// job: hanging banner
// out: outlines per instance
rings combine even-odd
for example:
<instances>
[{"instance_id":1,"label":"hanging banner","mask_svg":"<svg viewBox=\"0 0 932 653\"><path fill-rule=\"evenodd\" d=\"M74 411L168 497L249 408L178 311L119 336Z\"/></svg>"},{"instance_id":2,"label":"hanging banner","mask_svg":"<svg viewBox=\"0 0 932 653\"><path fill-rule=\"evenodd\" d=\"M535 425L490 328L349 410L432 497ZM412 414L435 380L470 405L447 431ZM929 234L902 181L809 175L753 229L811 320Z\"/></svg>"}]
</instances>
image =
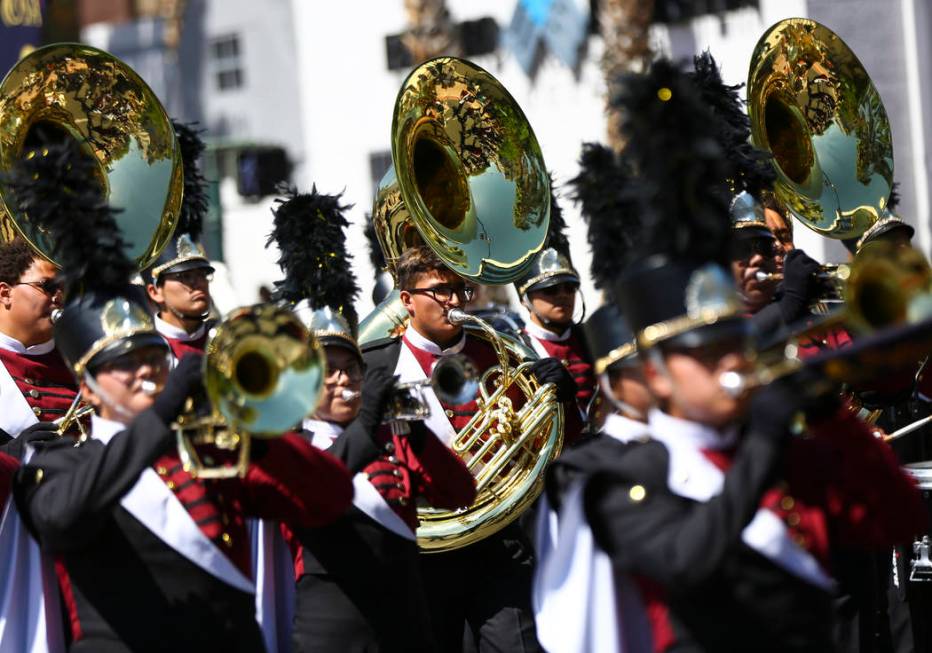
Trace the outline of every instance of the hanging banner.
<instances>
[{"instance_id":1,"label":"hanging banner","mask_svg":"<svg viewBox=\"0 0 932 653\"><path fill-rule=\"evenodd\" d=\"M0 77L4 76L9 69L23 56L41 45L42 31L45 6L44 0L0 0Z\"/></svg>"}]
</instances>

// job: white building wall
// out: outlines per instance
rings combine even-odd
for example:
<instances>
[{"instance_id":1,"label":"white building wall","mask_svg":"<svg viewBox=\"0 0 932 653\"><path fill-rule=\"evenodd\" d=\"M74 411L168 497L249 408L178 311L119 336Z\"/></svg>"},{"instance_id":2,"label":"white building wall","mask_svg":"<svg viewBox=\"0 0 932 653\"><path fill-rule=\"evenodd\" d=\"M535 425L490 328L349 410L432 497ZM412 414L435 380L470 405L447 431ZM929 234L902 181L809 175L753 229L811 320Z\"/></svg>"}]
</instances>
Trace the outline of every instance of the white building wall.
<instances>
[{"instance_id":1,"label":"white building wall","mask_svg":"<svg viewBox=\"0 0 932 653\"><path fill-rule=\"evenodd\" d=\"M368 313L374 274L369 265L362 228L373 201L368 155L388 149L393 103L406 73L387 70L384 37L404 30L405 20L402 0L380 1L355 0L327 3L292 0L304 126L306 165L296 180L303 189L315 183L322 192L338 192L345 189L345 199L355 205L350 214L349 248L355 255L355 264L361 287L360 314ZM578 75L548 55L533 81L526 76L510 52L502 47L495 55L479 57L474 60L498 78L514 96L529 119L541 145L548 168L554 172L560 194L569 192L559 187L577 174L577 161L583 141L604 141L603 84L597 62L601 53L601 39L591 37L587 57ZM759 35L775 20L805 13L805 0L762 0L761 11L747 10L727 14L723 21L709 16L680 29L657 29L656 40L675 56L689 56L708 46L721 65L727 81L740 82L746 78L748 60ZM601 301L588 279L589 258L585 227L574 204L564 197L562 204L568 224L574 262L584 273L583 291L590 310ZM456 21L493 16L503 31L509 26L515 3L498 0L448 0L448 7Z\"/></svg>"}]
</instances>

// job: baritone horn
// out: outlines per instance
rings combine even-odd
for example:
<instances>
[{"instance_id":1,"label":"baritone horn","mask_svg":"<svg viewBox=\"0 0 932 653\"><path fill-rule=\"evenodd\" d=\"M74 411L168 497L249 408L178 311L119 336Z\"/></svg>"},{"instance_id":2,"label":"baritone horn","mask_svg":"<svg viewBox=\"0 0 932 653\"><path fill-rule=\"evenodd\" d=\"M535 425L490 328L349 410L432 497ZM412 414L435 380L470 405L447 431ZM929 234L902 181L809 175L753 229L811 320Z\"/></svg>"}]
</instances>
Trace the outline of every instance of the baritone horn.
<instances>
[{"instance_id":1,"label":"baritone horn","mask_svg":"<svg viewBox=\"0 0 932 653\"><path fill-rule=\"evenodd\" d=\"M290 310L267 304L233 310L214 330L208 342L204 358L204 380L207 415L197 412L193 403L174 425L180 458L187 471L199 478L228 478L245 475L249 464L251 439L277 437L294 428L317 406L324 384L325 362L320 344ZM218 464L214 457L199 453L205 447L221 452L237 452L235 464Z\"/></svg>"}]
</instances>

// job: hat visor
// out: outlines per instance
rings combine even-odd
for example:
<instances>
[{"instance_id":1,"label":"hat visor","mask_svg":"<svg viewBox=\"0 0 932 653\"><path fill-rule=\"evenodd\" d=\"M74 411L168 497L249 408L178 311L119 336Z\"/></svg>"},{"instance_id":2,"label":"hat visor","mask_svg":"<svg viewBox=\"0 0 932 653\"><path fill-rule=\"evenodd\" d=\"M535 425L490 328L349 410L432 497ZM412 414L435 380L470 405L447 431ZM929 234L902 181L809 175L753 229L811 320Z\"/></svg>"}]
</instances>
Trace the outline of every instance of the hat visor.
<instances>
[{"instance_id":1,"label":"hat visor","mask_svg":"<svg viewBox=\"0 0 932 653\"><path fill-rule=\"evenodd\" d=\"M86 365L87 369L93 373L100 367L132 351L152 346L165 348L166 352L170 351L169 346L165 339L155 331L133 334L110 344L91 358Z\"/></svg>"},{"instance_id":2,"label":"hat visor","mask_svg":"<svg viewBox=\"0 0 932 653\"><path fill-rule=\"evenodd\" d=\"M180 262L161 271L159 276L161 277L167 274L178 273L195 269L205 269L210 272L214 272L214 268L207 259L201 258L195 258Z\"/></svg>"},{"instance_id":3,"label":"hat visor","mask_svg":"<svg viewBox=\"0 0 932 653\"><path fill-rule=\"evenodd\" d=\"M570 273L560 273L541 280L533 284L526 289L525 293L533 292L558 285L564 283L580 284L580 280L578 276Z\"/></svg>"},{"instance_id":4,"label":"hat visor","mask_svg":"<svg viewBox=\"0 0 932 653\"><path fill-rule=\"evenodd\" d=\"M658 343L662 349L694 349L730 340L735 342L735 350L744 349L752 334L751 323L746 317L737 315L719 320L713 323L696 327L670 337Z\"/></svg>"},{"instance_id":5,"label":"hat visor","mask_svg":"<svg viewBox=\"0 0 932 653\"><path fill-rule=\"evenodd\" d=\"M741 240L764 237L771 239L775 239L774 235L768 228L760 226L748 226L734 229L733 228L732 237L737 240Z\"/></svg>"},{"instance_id":6,"label":"hat visor","mask_svg":"<svg viewBox=\"0 0 932 653\"><path fill-rule=\"evenodd\" d=\"M362 355L360 350L357 345L346 338L338 336L328 335L324 336L319 336L318 340L323 347L330 347L328 346L340 347L349 351L356 355L359 360L362 361Z\"/></svg>"}]
</instances>

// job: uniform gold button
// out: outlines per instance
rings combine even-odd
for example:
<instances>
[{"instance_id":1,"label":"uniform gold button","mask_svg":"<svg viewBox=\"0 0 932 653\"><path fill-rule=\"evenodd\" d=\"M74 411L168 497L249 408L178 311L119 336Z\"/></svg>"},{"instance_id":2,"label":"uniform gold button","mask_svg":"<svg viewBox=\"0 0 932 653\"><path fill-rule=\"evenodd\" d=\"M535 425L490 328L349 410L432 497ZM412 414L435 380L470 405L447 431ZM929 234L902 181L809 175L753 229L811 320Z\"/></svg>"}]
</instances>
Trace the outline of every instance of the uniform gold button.
<instances>
[{"instance_id":1,"label":"uniform gold button","mask_svg":"<svg viewBox=\"0 0 932 653\"><path fill-rule=\"evenodd\" d=\"M229 547L233 546L232 545L232 539L230 535L228 533L224 532L221 536L221 537L222 542Z\"/></svg>"},{"instance_id":2,"label":"uniform gold button","mask_svg":"<svg viewBox=\"0 0 932 653\"><path fill-rule=\"evenodd\" d=\"M34 380L30 378L27 377L23 379L24 383L28 385L35 385Z\"/></svg>"},{"instance_id":3,"label":"uniform gold button","mask_svg":"<svg viewBox=\"0 0 932 653\"><path fill-rule=\"evenodd\" d=\"M170 490L174 490L175 488L176 487L174 482L172 481L167 481L166 485Z\"/></svg>"},{"instance_id":4,"label":"uniform gold button","mask_svg":"<svg viewBox=\"0 0 932 653\"><path fill-rule=\"evenodd\" d=\"M36 416L40 416L42 412L42 409L39 407L33 407L32 410Z\"/></svg>"},{"instance_id":5,"label":"uniform gold button","mask_svg":"<svg viewBox=\"0 0 932 653\"><path fill-rule=\"evenodd\" d=\"M795 500L790 496L785 496L780 500L780 505L782 509L787 511L792 510L795 506Z\"/></svg>"},{"instance_id":6,"label":"uniform gold button","mask_svg":"<svg viewBox=\"0 0 932 653\"><path fill-rule=\"evenodd\" d=\"M795 527L799 525L800 521L800 516L797 512L793 512L787 515L786 520L787 524L791 527Z\"/></svg>"},{"instance_id":7,"label":"uniform gold button","mask_svg":"<svg viewBox=\"0 0 932 653\"><path fill-rule=\"evenodd\" d=\"M635 502L639 502L643 500L646 496L646 489L641 485L635 485L630 488L629 493L629 497L631 501Z\"/></svg>"},{"instance_id":8,"label":"uniform gold button","mask_svg":"<svg viewBox=\"0 0 932 653\"><path fill-rule=\"evenodd\" d=\"M454 411L450 409L446 409L445 411L445 415L449 418L455 417L454 416Z\"/></svg>"},{"instance_id":9,"label":"uniform gold button","mask_svg":"<svg viewBox=\"0 0 932 653\"><path fill-rule=\"evenodd\" d=\"M161 476L163 476L167 474L167 469L163 466L158 466L156 469L157 473Z\"/></svg>"},{"instance_id":10,"label":"uniform gold button","mask_svg":"<svg viewBox=\"0 0 932 653\"><path fill-rule=\"evenodd\" d=\"M563 365L568 367L569 365L569 361L566 359L562 359L561 362Z\"/></svg>"},{"instance_id":11,"label":"uniform gold button","mask_svg":"<svg viewBox=\"0 0 932 653\"><path fill-rule=\"evenodd\" d=\"M31 388L28 392L29 396L35 399L39 398L40 394L37 390Z\"/></svg>"},{"instance_id":12,"label":"uniform gold button","mask_svg":"<svg viewBox=\"0 0 932 653\"><path fill-rule=\"evenodd\" d=\"M35 472L34 480L35 484L40 484L44 477L44 472L42 468L38 468Z\"/></svg>"}]
</instances>

